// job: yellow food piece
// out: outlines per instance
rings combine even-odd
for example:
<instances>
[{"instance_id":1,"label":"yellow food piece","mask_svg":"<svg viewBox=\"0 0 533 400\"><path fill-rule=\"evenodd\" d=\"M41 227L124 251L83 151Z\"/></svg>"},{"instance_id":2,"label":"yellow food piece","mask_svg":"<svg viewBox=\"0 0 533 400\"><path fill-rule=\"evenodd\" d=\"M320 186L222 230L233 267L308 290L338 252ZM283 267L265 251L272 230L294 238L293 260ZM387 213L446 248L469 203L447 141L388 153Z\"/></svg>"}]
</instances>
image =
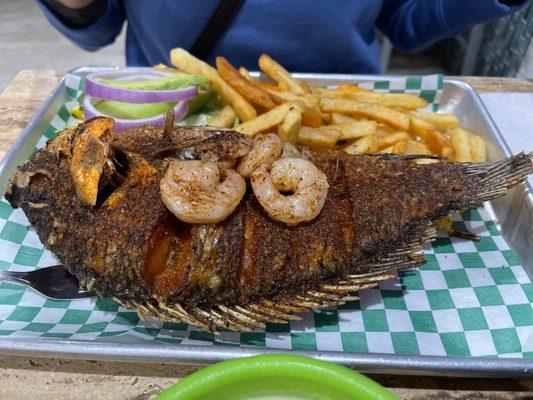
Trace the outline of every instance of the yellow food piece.
<instances>
[{"instance_id":1,"label":"yellow food piece","mask_svg":"<svg viewBox=\"0 0 533 400\"><path fill-rule=\"evenodd\" d=\"M259 58L259 66L262 71L275 81L277 82L280 87L285 88L296 94L303 94L310 93L309 88L305 85L303 85L291 76L291 74L286 70L278 63L269 56L263 53Z\"/></svg>"},{"instance_id":2,"label":"yellow food piece","mask_svg":"<svg viewBox=\"0 0 533 400\"><path fill-rule=\"evenodd\" d=\"M330 114L331 116L331 124L343 124L350 123L359 122L359 120L350 116L334 112Z\"/></svg>"},{"instance_id":3,"label":"yellow food piece","mask_svg":"<svg viewBox=\"0 0 533 400\"><path fill-rule=\"evenodd\" d=\"M229 128L233 127L236 117L236 113L230 105L226 105L225 107L220 110L217 114L208 124L210 126L224 128Z\"/></svg>"},{"instance_id":4,"label":"yellow food piece","mask_svg":"<svg viewBox=\"0 0 533 400\"><path fill-rule=\"evenodd\" d=\"M294 109L289 109L285 116L283 120L280 124L278 128L278 134L282 141L287 142L297 145L299 132L302 126L302 114L298 110Z\"/></svg>"},{"instance_id":5,"label":"yellow food piece","mask_svg":"<svg viewBox=\"0 0 533 400\"><path fill-rule=\"evenodd\" d=\"M341 136L339 140L351 140L363 137L368 135L375 134L377 130L377 123L374 121L354 121L353 122L340 124L335 124L321 127L321 129L326 130L330 130L332 129L341 132Z\"/></svg>"},{"instance_id":6,"label":"yellow food piece","mask_svg":"<svg viewBox=\"0 0 533 400\"><path fill-rule=\"evenodd\" d=\"M337 97L352 99L361 102L373 104L377 104L393 108L398 108L408 110L413 110L426 107L428 103L423 99L410 94L390 93L377 93L365 91L359 91L336 89L333 94Z\"/></svg>"},{"instance_id":7,"label":"yellow food piece","mask_svg":"<svg viewBox=\"0 0 533 400\"><path fill-rule=\"evenodd\" d=\"M427 155L431 155L431 152L428 147L424 143L420 141L408 140L405 146L404 153L404 154L409 155L414 154L412 155L420 154Z\"/></svg>"},{"instance_id":8,"label":"yellow food piece","mask_svg":"<svg viewBox=\"0 0 533 400\"><path fill-rule=\"evenodd\" d=\"M410 113L419 118L431 123L436 129L443 131L447 131L454 127L458 126L459 122L458 118L452 114L439 113L433 112L420 112L414 111Z\"/></svg>"},{"instance_id":9,"label":"yellow food piece","mask_svg":"<svg viewBox=\"0 0 533 400\"><path fill-rule=\"evenodd\" d=\"M279 124L282 122L290 108L295 106L293 102L286 102L266 112L251 120L242 123L235 128L236 131L253 136L258 133L274 129Z\"/></svg>"},{"instance_id":10,"label":"yellow food piece","mask_svg":"<svg viewBox=\"0 0 533 400\"><path fill-rule=\"evenodd\" d=\"M454 161L461 162L482 162L486 161L486 144L484 140L463 128L457 127L450 130L450 135L451 141L454 151Z\"/></svg>"},{"instance_id":11,"label":"yellow food piece","mask_svg":"<svg viewBox=\"0 0 533 400\"><path fill-rule=\"evenodd\" d=\"M344 151L350 154L368 154L375 153L378 149L378 138L374 135L368 135L343 148L343 152Z\"/></svg>"},{"instance_id":12,"label":"yellow food piece","mask_svg":"<svg viewBox=\"0 0 533 400\"><path fill-rule=\"evenodd\" d=\"M215 91L228 103L232 106L236 113L242 121L249 121L257 116L256 110L250 103L234 89L223 80L215 69L203 61L198 59L182 48L176 48L171 50L170 54L171 62L174 66L186 72L191 74L203 76L208 80Z\"/></svg>"},{"instance_id":13,"label":"yellow food piece","mask_svg":"<svg viewBox=\"0 0 533 400\"><path fill-rule=\"evenodd\" d=\"M333 148L341 136L340 132L332 130L327 131L325 130L303 126L300 130L298 134L298 144L304 145L309 147L314 150L329 149Z\"/></svg>"},{"instance_id":14,"label":"yellow food piece","mask_svg":"<svg viewBox=\"0 0 533 400\"><path fill-rule=\"evenodd\" d=\"M394 109L376 104L363 103L351 99L337 98L322 98L320 104L321 110L324 112L335 112L343 114L363 115L396 129L406 131L409 129L410 121L407 115Z\"/></svg>"},{"instance_id":15,"label":"yellow food piece","mask_svg":"<svg viewBox=\"0 0 533 400\"><path fill-rule=\"evenodd\" d=\"M380 149L386 147L388 147L401 140L407 140L409 139L409 135L405 132L393 132L395 133L387 134L382 136L378 136L378 148Z\"/></svg>"}]
</instances>

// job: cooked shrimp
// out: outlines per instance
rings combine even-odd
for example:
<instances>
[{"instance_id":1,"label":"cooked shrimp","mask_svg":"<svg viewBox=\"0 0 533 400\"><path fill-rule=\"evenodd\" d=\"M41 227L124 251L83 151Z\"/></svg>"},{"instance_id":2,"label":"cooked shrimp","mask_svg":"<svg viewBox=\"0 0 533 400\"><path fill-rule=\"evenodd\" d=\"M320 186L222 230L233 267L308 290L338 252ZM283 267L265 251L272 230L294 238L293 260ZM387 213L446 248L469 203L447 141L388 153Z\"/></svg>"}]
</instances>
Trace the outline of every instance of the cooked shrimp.
<instances>
[{"instance_id":1,"label":"cooked shrimp","mask_svg":"<svg viewBox=\"0 0 533 400\"><path fill-rule=\"evenodd\" d=\"M236 171L244 177L249 177L256 168L263 164L267 164L269 166L281 155L283 148L283 144L279 136L273 133L267 134L259 134L254 137L253 146L249 153L242 158L236 168Z\"/></svg>"},{"instance_id":2,"label":"cooked shrimp","mask_svg":"<svg viewBox=\"0 0 533 400\"><path fill-rule=\"evenodd\" d=\"M269 172L269 165L263 164L251 174L251 183L254 194L267 213L274 219L290 225L295 225L301 222L313 220L323 208L329 187L326 175L311 162L300 158L283 158L274 162ZM279 192L293 192L289 196Z\"/></svg>"},{"instance_id":3,"label":"cooked shrimp","mask_svg":"<svg viewBox=\"0 0 533 400\"><path fill-rule=\"evenodd\" d=\"M300 158L300 152L297 147L292 144L288 142L284 142L283 145L282 153L280 157L281 158Z\"/></svg>"},{"instance_id":4,"label":"cooked shrimp","mask_svg":"<svg viewBox=\"0 0 533 400\"><path fill-rule=\"evenodd\" d=\"M283 145L283 149L280 158L301 158L307 160L312 159L312 155L307 147L297 147L292 144L286 141Z\"/></svg>"},{"instance_id":5,"label":"cooked shrimp","mask_svg":"<svg viewBox=\"0 0 533 400\"><path fill-rule=\"evenodd\" d=\"M233 212L240 202L246 190L246 184L244 178L233 170L223 170L224 179L221 183L221 172L216 162L192 160L187 161L172 160L165 175L160 182L161 199L166 206L179 220L190 223L215 223L223 220Z\"/></svg>"}]
</instances>

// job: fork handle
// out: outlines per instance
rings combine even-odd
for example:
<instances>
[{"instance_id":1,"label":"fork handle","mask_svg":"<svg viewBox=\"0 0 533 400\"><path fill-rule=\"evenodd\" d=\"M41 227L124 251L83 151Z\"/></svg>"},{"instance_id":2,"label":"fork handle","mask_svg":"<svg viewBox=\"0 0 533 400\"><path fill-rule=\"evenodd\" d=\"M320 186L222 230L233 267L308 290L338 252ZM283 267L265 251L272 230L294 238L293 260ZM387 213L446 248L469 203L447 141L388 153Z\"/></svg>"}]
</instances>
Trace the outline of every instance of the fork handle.
<instances>
[{"instance_id":1,"label":"fork handle","mask_svg":"<svg viewBox=\"0 0 533 400\"><path fill-rule=\"evenodd\" d=\"M0 271L0 281L4 280L5 281L9 281L15 283L26 285L30 284L29 283L26 278L26 273L24 272L1 271Z\"/></svg>"}]
</instances>

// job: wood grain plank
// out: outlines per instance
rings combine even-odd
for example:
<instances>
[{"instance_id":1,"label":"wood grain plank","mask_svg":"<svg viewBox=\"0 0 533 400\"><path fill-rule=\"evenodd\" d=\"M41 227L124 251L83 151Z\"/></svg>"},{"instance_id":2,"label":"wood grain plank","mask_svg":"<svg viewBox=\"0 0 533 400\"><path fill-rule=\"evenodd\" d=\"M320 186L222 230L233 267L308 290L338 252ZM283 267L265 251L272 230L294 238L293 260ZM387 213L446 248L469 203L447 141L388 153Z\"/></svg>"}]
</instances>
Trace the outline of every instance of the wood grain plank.
<instances>
[{"instance_id":1,"label":"wood grain plank","mask_svg":"<svg viewBox=\"0 0 533 400\"><path fill-rule=\"evenodd\" d=\"M57 84L62 76L61 72L49 70L24 70L19 72L0 95L0 157L1 159L20 134L52 90Z\"/></svg>"}]
</instances>

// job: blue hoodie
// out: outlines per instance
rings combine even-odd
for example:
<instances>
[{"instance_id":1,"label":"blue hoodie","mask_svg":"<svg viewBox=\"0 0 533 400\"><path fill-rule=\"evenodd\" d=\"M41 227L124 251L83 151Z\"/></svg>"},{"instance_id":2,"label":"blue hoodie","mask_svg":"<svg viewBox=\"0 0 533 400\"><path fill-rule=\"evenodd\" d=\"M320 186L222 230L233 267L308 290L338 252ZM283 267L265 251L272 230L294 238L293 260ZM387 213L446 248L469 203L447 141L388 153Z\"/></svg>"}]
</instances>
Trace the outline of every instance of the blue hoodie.
<instances>
[{"instance_id":1,"label":"blue hoodie","mask_svg":"<svg viewBox=\"0 0 533 400\"><path fill-rule=\"evenodd\" d=\"M385 34L396 48L403 51L416 50L440 39L458 34L477 23L504 16L518 9L525 1L514 1L512 7L495 0L246 0L229 28L220 39L207 61L213 63L215 54L225 56L235 65L257 70L257 60L261 53L267 53L291 71L306 72L379 73L379 55L375 32L376 28ZM162 63L169 64L169 50L175 47L190 48L209 20L219 2L214 0L108 0L106 13L92 25L79 29L67 26L40 3L47 17L56 28L78 46L89 51L95 51L113 42L127 20L126 55L127 65L144 66Z\"/></svg>"}]
</instances>

